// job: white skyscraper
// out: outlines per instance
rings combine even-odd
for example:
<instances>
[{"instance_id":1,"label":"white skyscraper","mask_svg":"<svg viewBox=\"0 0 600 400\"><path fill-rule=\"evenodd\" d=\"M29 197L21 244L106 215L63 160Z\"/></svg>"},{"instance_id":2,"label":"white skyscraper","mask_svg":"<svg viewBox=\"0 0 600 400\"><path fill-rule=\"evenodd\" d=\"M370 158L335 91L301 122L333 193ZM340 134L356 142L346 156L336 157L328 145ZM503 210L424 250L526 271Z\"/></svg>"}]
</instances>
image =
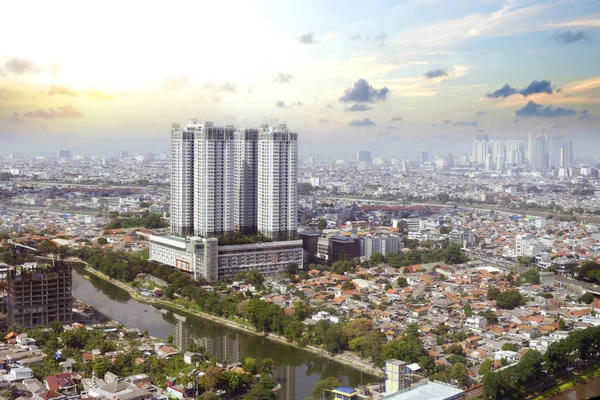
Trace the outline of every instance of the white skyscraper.
<instances>
[{"instance_id":1,"label":"white skyscraper","mask_svg":"<svg viewBox=\"0 0 600 400\"><path fill-rule=\"evenodd\" d=\"M527 150L530 158L529 162L532 169L539 172L546 172L548 169L548 143L549 141L546 135L540 134L536 135L533 141L530 133L529 140L531 147Z\"/></svg>"},{"instance_id":2,"label":"white skyscraper","mask_svg":"<svg viewBox=\"0 0 600 400\"><path fill-rule=\"evenodd\" d=\"M258 130L245 128L235 132L235 153L234 158L235 162L234 183L234 229L245 234L251 234L256 233L257 229L258 176Z\"/></svg>"},{"instance_id":3,"label":"white skyscraper","mask_svg":"<svg viewBox=\"0 0 600 400\"><path fill-rule=\"evenodd\" d=\"M221 127L215 127L211 121L198 124L189 125L185 128L194 129L194 234L206 237L232 233L234 229L234 189L234 130L233 126Z\"/></svg>"},{"instance_id":4,"label":"white skyscraper","mask_svg":"<svg viewBox=\"0 0 600 400\"><path fill-rule=\"evenodd\" d=\"M561 159L560 155L562 147L562 140L560 136L547 136L548 144L547 142L548 162L548 166L550 169L559 168Z\"/></svg>"},{"instance_id":5,"label":"white skyscraper","mask_svg":"<svg viewBox=\"0 0 600 400\"><path fill-rule=\"evenodd\" d=\"M570 140L569 142L564 142L562 143L562 147L560 151L560 166L571 166L573 163L573 144Z\"/></svg>"},{"instance_id":6,"label":"white skyscraper","mask_svg":"<svg viewBox=\"0 0 600 400\"><path fill-rule=\"evenodd\" d=\"M282 124L275 128L270 128L262 125L258 141L258 230L263 234L275 240L287 239L295 236L297 227L297 134L289 131L286 125Z\"/></svg>"},{"instance_id":7,"label":"white skyscraper","mask_svg":"<svg viewBox=\"0 0 600 400\"><path fill-rule=\"evenodd\" d=\"M185 237L193 234L193 187L194 171L193 167L194 151L194 132L186 129L181 131L179 124L173 124L171 131L171 197L170 201L171 231L173 235Z\"/></svg>"}]
</instances>

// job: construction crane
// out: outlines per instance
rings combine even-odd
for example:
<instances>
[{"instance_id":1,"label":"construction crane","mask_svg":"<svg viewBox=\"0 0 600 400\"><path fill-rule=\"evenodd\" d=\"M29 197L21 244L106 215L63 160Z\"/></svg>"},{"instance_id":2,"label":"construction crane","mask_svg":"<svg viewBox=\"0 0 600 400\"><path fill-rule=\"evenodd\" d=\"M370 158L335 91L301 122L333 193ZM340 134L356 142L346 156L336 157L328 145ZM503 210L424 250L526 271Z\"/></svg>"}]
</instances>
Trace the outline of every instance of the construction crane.
<instances>
[{"instance_id":1,"label":"construction crane","mask_svg":"<svg viewBox=\"0 0 600 400\"><path fill-rule=\"evenodd\" d=\"M7 242L11 245L12 249L12 263L16 268L17 261L16 263L17 251L17 247L25 248L26 249L32 251L37 254L38 250L32 247L24 245L20 243L14 242L12 239Z\"/></svg>"}]
</instances>

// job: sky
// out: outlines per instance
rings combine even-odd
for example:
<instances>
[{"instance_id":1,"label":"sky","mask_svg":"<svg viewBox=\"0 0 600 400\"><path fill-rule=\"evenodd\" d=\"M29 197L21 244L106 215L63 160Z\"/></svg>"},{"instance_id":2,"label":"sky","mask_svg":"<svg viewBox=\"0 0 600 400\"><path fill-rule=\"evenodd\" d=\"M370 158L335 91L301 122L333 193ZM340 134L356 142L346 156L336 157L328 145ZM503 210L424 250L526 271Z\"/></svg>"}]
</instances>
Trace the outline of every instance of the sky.
<instances>
[{"instance_id":1,"label":"sky","mask_svg":"<svg viewBox=\"0 0 600 400\"><path fill-rule=\"evenodd\" d=\"M593 154L594 146L600 147L600 0L547 1L435 0L391 1L180 1L158 2L136 1L20 1L5 2L0 18L0 151L54 151L62 147L91 153L105 151L168 151L171 122L185 123L191 118L244 127L284 123L299 135L301 153L351 152L360 149L398 156L421 150L468 153L476 130L485 128L490 136L499 139L525 139L528 132L549 133L575 142L575 154Z\"/></svg>"}]
</instances>

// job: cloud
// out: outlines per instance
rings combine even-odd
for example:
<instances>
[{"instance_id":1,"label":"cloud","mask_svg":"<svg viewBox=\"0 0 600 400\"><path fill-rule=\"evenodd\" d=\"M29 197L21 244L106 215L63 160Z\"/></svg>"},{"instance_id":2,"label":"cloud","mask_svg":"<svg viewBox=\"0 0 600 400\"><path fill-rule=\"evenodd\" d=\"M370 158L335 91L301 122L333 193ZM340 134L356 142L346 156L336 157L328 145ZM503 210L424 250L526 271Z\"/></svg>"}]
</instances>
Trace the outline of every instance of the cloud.
<instances>
[{"instance_id":1,"label":"cloud","mask_svg":"<svg viewBox=\"0 0 600 400\"><path fill-rule=\"evenodd\" d=\"M554 124L550 127L553 129L561 129L566 128L569 126L566 124Z\"/></svg>"},{"instance_id":2,"label":"cloud","mask_svg":"<svg viewBox=\"0 0 600 400\"><path fill-rule=\"evenodd\" d=\"M485 111L481 110L482 111L478 111L475 115L481 116L479 115L485 115L486 113Z\"/></svg>"},{"instance_id":3,"label":"cloud","mask_svg":"<svg viewBox=\"0 0 600 400\"><path fill-rule=\"evenodd\" d=\"M216 93L221 92L223 92L236 93L237 89L235 84L229 81L228 81L220 85L218 85L214 83L208 82L203 84L202 87L203 89L212 91Z\"/></svg>"},{"instance_id":4,"label":"cloud","mask_svg":"<svg viewBox=\"0 0 600 400\"><path fill-rule=\"evenodd\" d=\"M600 18L592 18L586 19L569 21L558 23L551 23L544 26L554 28L575 27L600 27Z\"/></svg>"},{"instance_id":5,"label":"cloud","mask_svg":"<svg viewBox=\"0 0 600 400\"><path fill-rule=\"evenodd\" d=\"M456 121L458 122L454 122L454 126L476 126L479 124L475 121Z\"/></svg>"},{"instance_id":6,"label":"cloud","mask_svg":"<svg viewBox=\"0 0 600 400\"><path fill-rule=\"evenodd\" d=\"M566 116L576 115L577 113L575 110L563 108L564 107L553 107L549 106L545 107L532 101L529 101L526 106L522 108L515 111L515 115L519 117L535 117L552 118Z\"/></svg>"},{"instance_id":7,"label":"cloud","mask_svg":"<svg viewBox=\"0 0 600 400\"><path fill-rule=\"evenodd\" d=\"M352 41L357 41L361 40L362 36L361 38L361 35L355 34L357 35L353 35L350 39Z\"/></svg>"},{"instance_id":8,"label":"cloud","mask_svg":"<svg viewBox=\"0 0 600 400\"><path fill-rule=\"evenodd\" d=\"M284 108L285 106L285 102L281 100L277 100L275 103L276 107L279 108Z\"/></svg>"},{"instance_id":9,"label":"cloud","mask_svg":"<svg viewBox=\"0 0 600 400\"><path fill-rule=\"evenodd\" d=\"M221 119L221 120L226 121L235 121L236 119L236 117L232 114L231 114L225 113Z\"/></svg>"},{"instance_id":10,"label":"cloud","mask_svg":"<svg viewBox=\"0 0 600 400\"><path fill-rule=\"evenodd\" d=\"M64 106L60 107L56 109L50 108L46 110L41 109L25 112L24 116L33 118L52 119L75 118L79 118L83 117L83 113L77 110L69 103Z\"/></svg>"},{"instance_id":11,"label":"cloud","mask_svg":"<svg viewBox=\"0 0 600 400\"><path fill-rule=\"evenodd\" d=\"M394 126L387 126L386 129L389 130L399 130L399 128Z\"/></svg>"},{"instance_id":12,"label":"cloud","mask_svg":"<svg viewBox=\"0 0 600 400\"><path fill-rule=\"evenodd\" d=\"M403 138L399 135L390 135L384 138L386 139L384 140L389 141L401 141L402 139Z\"/></svg>"},{"instance_id":13,"label":"cloud","mask_svg":"<svg viewBox=\"0 0 600 400\"><path fill-rule=\"evenodd\" d=\"M52 96L53 95L62 95L66 96L77 97L78 93L70 87L66 85L52 85L48 93L48 95Z\"/></svg>"},{"instance_id":14,"label":"cloud","mask_svg":"<svg viewBox=\"0 0 600 400\"><path fill-rule=\"evenodd\" d=\"M280 84L283 84L291 82L291 80L295 77L292 75L287 73L281 72L279 72L279 73L275 79L273 80L276 82Z\"/></svg>"},{"instance_id":15,"label":"cloud","mask_svg":"<svg viewBox=\"0 0 600 400\"><path fill-rule=\"evenodd\" d=\"M376 124L368 118L365 118L361 120L354 120L348 123L348 126L364 127L369 126L375 126Z\"/></svg>"},{"instance_id":16,"label":"cloud","mask_svg":"<svg viewBox=\"0 0 600 400\"><path fill-rule=\"evenodd\" d=\"M498 98L502 97L505 98L516 94L520 94L526 97L533 94L542 93L553 94L553 89L550 81L543 80L541 81L533 81L525 88L520 90L512 87L510 85L506 84L501 88L491 93L487 93L485 97L492 98Z\"/></svg>"},{"instance_id":17,"label":"cloud","mask_svg":"<svg viewBox=\"0 0 600 400\"><path fill-rule=\"evenodd\" d=\"M348 108L345 108L344 111L349 112L361 112L369 110L370 110L374 107L370 107L363 104L357 103Z\"/></svg>"},{"instance_id":18,"label":"cloud","mask_svg":"<svg viewBox=\"0 0 600 400\"><path fill-rule=\"evenodd\" d=\"M398 117L394 117L390 120L393 121L401 121L404 119L400 116L396 116Z\"/></svg>"},{"instance_id":19,"label":"cloud","mask_svg":"<svg viewBox=\"0 0 600 400\"><path fill-rule=\"evenodd\" d=\"M236 87L234 83L227 81L229 82L225 82L219 89L221 91L232 93L234 93L237 91Z\"/></svg>"},{"instance_id":20,"label":"cloud","mask_svg":"<svg viewBox=\"0 0 600 400\"><path fill-rule=\"evenodd\" d=\"M382 33L380 34L379 34L374 37L374 41L380 43L380 47L383 47L384 43L388 36L388 34Z\"/></svg>"},{"instance_id":21,"label":"cloud","mask_svg":"<svg viewBox=\"0 0 600 400\"><path fill-rule=\"evenodd\" d=\"M179 90L181 89L188 83L189 79L187 76L171 76L173 77L169 77L165 78L165 88L169 90Z\"/></svg>"},{"instance_id":22,"label":"cloud","mask_svg":"<svg viewBox=\"0 0 600 400\"><path fill-rule=\"evenodd\" d=\"M331 122L330 121L329 119L322 118L317 122L321 123L325 123L324 124Z\"/></svg>"},{"instance_id":23,"label":"cloud","mask_svg":"<svg viewBox=\"0 0 600 400\"><path fill-rule=\"evenodd\" d=\"M444 120L443 123L446 124L452 123L452 120Z\"/></svg>"},{"instance_id":24,"label":"cloud","mask_svg":"<svg viewBox=\"0 0 600 400\"><path fill-rule=\"evenodd\" d=\"M440 78L448 76L448 72L447 69L431 69L433 70L426 71L423 75L425 78L430 79Z\"/></svg>"},{"instance_id":25,"label":"cloud","mask_svg":"<svg viewBox=\"0 0 600 400\"><path fill-rule=\"evenodd\" d=\"M31 74L35 74L39 73L41 69L32 61L27 59L14 57L8 60L4 65L3 71L6 71L8 74L20 76L21 75Z\"/></svg>"},{"instance_id":26,"label":"cloud","mask_svg":"<svg viewBox=\"0 0 600 400\"><path fill-rule=\"evenodd\" d=\"M310 33L303 34L298 37L299 43L305 45L317 43L317 41L313 32L308 32Z\"/></svg>"},{"instance_id":27,"label":"cloud","mask_svg":"<svg viewBox=\"0 0 600 400\"><path fill-rule=\"evenodd\" d=\"M115 98L115 96L109 95L105 93L95 89L91 89L85 93L87 96L95 99L104 100L109 100ZM124 95L126 94L122 94L120 95Z\"/></svg>"},{"instance_id":28,"label":"cloud","mask_svg":"<svg viewBox=\"0 0 600 400\"><path fill-rule=\"evenodd\" d=\"M591 119L594 117L587 111L585 110L580 112L580 117L579 115L578 119L583 120Z\"/></svg>"},{"instance_id":29,"label":"cloud","mask_svg":"<svg viewBox=\"0 0 600 400\"><path fill-rule=\"evenodd\" d=\"M20 114L16 112L14 112L9 119L9 122L19 122L21 121Z\"/></svg>"},{"instance_id":30,"label":"cloud","mask_svg":"<svg viewBox=\"0 0 600 400\"><path fill-rule=\"evenodd\" d=\"M376 89L372 86L364 79L359 79L352 88L347 88L344 93L338 100L342 102L367 102L372 103L378 101L385 101L390 92L390 91L387 87L383 87L380 89Z\"/></svg>"},{"instance_id":31,"label":"cloud","mask_svg":"<svg viewBox=\"0 0 600 400\"><path fill-rule=\"evenodd\" d=\"M326 106L326 108L332 109L335 107L333 105L328 103Z\"/></svg>"},{"instance_id":32,"label":"cloud","mask_svg":"<svg viewBox=\"0 0 600 400\"><path fill-rule=\"evenodd\" d=\"M590 42L591 40L585 32L581 30L573 32L570 30L563 32L557 32L552 35L550 39L556 40L558 42L564 44L569 44L578 42L583 41Z\"/></svg>"}]
</instances>

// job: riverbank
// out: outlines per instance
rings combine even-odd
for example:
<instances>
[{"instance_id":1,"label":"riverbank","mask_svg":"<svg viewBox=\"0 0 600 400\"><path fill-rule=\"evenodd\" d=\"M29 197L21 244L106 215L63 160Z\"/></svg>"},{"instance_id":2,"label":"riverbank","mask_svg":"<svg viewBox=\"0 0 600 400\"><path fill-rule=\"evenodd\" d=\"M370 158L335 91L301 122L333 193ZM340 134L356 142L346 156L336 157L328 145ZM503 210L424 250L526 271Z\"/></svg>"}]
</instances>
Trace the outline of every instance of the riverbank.
<instances>
[{"instance_id":1,"label":"riverbank","mask_svg":"<svg viewBox=\"0 0 600 400\"><path fill-rule=\"evenodd\" d=\"M142 296L132 287L122 282L112 279L98 271L86 267L85 271L126 291L132 298L141 303L150 305L202 318L233 329L268 339L268 340L309 352L353 368L366 373L378 376L383 376L383 371L361 360L354 355L344 354L333 356L322 349L311 346L303 347L288 341L283 337L273 334L266 334L255 330L244 321L237 321L215 316L201 311L191 309L182 305L166 300L155 299ZM69 261L87 264L80 260L69 260Z\"/></svg>"},{"instance_id":2,"label":"riverbank","mask_svg":"<svg viewBox=\"0 0 600 400\"><path fill-rule=\"evenodd\" d=\"M550 399L555 396L559 395L577 387L578 385L587 383L590 380L600 376L600 365L596 364L596 365L593 364L576 373L573 373L568 379L557 386L547 390L540 394L532 398L532 400L537 400Z\"/></svg>"}]
</instances>

